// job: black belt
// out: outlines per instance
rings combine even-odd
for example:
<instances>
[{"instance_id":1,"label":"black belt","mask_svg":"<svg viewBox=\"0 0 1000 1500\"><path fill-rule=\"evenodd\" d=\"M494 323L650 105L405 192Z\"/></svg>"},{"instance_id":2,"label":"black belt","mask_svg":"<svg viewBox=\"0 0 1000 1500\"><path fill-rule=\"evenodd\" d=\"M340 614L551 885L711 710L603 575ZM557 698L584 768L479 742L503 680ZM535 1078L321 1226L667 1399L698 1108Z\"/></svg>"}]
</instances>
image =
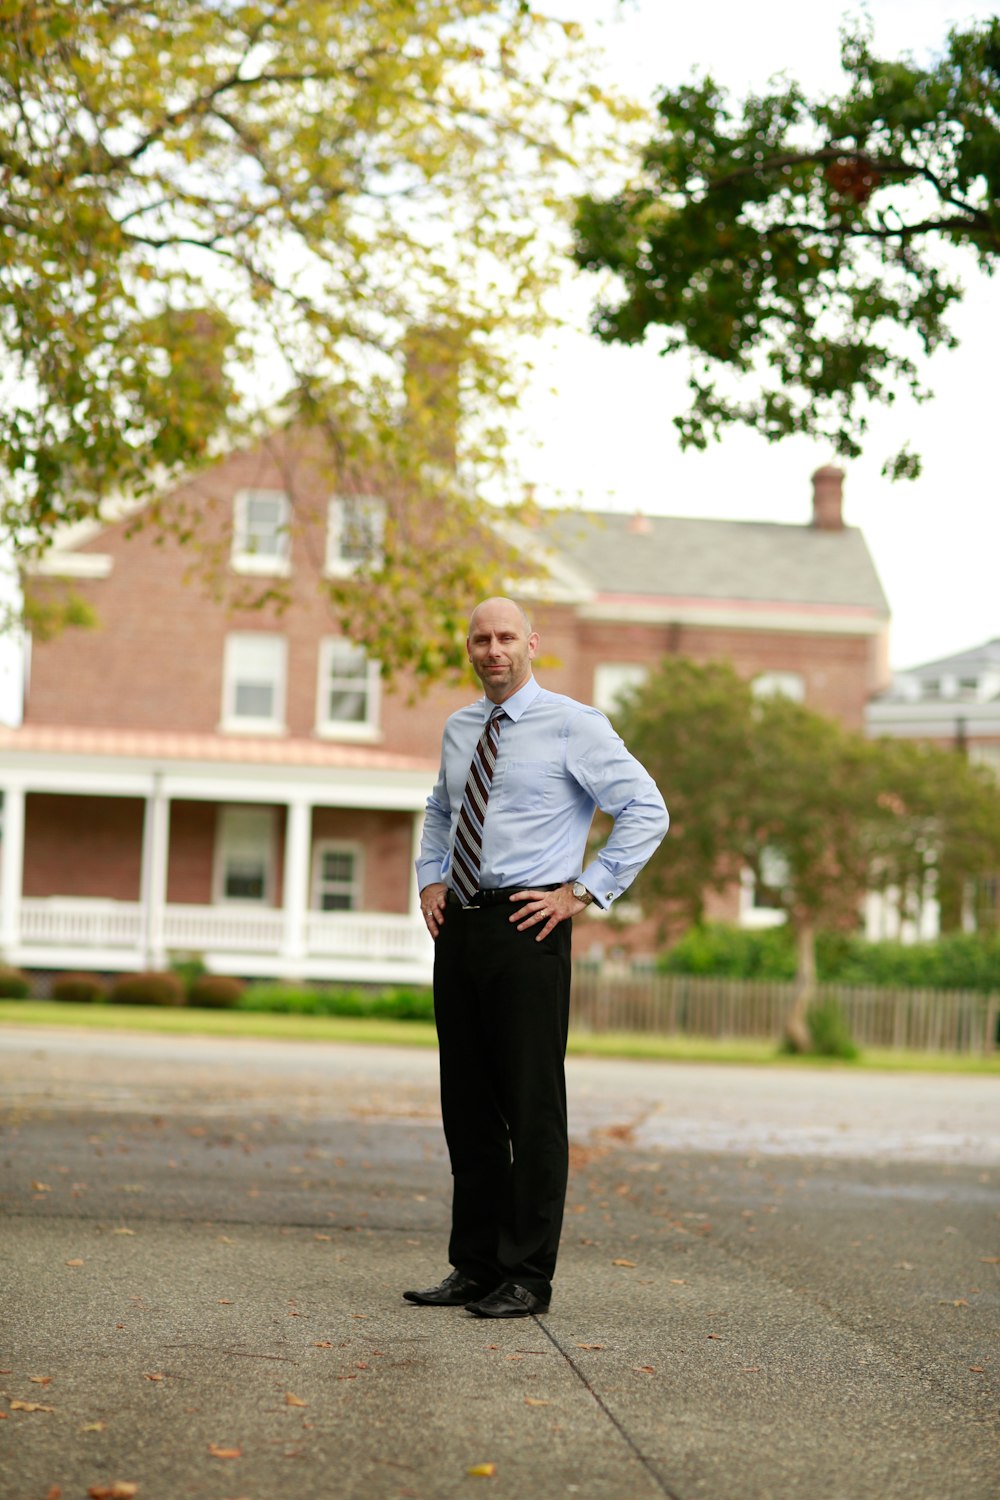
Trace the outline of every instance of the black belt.
<instances>
[{"instance_id":1,"label":"black belt","mask_svg":"<svg viewBox=\"0 0 1000 1500\"><path fill-rule=\"evenodd\" d=\"M559 888L564 882L549 884L527 886L523 885L482 890L476 892L466 907L456 892L450 887L446 895L446 903L467 910L508 902L516 892L528 889L544 891L551 891Z\"/></svg>"}]
</instances>

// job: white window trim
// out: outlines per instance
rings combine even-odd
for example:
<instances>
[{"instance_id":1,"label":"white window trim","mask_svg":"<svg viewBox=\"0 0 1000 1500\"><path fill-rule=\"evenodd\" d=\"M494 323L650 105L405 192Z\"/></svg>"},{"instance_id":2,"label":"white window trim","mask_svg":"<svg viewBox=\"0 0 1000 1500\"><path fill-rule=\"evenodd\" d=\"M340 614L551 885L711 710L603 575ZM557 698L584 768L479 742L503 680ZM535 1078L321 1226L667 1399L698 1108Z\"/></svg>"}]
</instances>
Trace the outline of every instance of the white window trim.
<instances>
[{"instance_id":1,"label":"white window trim","mask_svg":"<svg viewBox=\"0 0 1000 1500\"><path fill-rule=\"evenodd\" d=\"M751 681L751 691L754 697L760 700L781 697L793 702L804 703L806 696L806 681L802 673L789 669L772 669L760 673Z\"/></svg>"},{"instance_id":2,"label":"white window trim","mask_svg":"<svg viewBox=\"0 0 1000 1500\"><path fill-rule=\"evenodd\" d=\"M259 804L220 804L217 812L213 856L212 890L213 904L227 907L237 907L247 909L274 909L276 858L276 809L272 807L263 807ZM265 812L269 815L270 827L265 871L264 894L260 899L226 896L224 886L225 825L226 821L225 815L228 810Z\"/></svg>"},{"instance_id":3,"label":"white window trim","mask_svg":"<svg viewBox=\"0 0 1000 1500\"><path fill-rule=\"evenodd\" d=\"M333 838L323 838L316 841L313 846L310 888L310 911L326 916L342 915L347 913L323 911L320 902L321 871L323 855L329 852L350 854L354 862L354 874L352 882L352 895L355 903L349 910L354 913L363 909L364 887L364 847L360 842Z\"/></svg>"},{"instance_id":4,"label":"white window trim","mask_svg":"<svg viewBox=\"0 0 1000 1500\"><path fill-rule=\"evenodd\" d=\"M277 736L288 734L285 721L287 682L288 650L286 637L272 632L256 632L238 631L227 634L224 647L222 716L219 728L221 732L229 734ZM236 640L262 637L280 642L281 671L275 686L275 714L270 718L244 716L235 714L235 684L233 660Z\"/></svg>"},{"instance_id":5,"label":"white window trim","mask_svg":"<svg viewBox=\"0 0 1000 1500\"><path fill-rule=\"evenodd\" d=\"M593 705L606 715L612 716L619 706L624 695L645 684L649 677L650 669L649 664L638 662L606 661L595 665L593 684Z\"/></svg>"},{"instance_id":6,"label":"white window trim","mask_svg":"<svg viewBox=\"0 0 1000 1500\"><path fill-rule=\"evenodd\" d=\"M381 670L378 662L368 659L367 694L367 715L365 720L356 722L329 719L325 717L330 677L330 660L334 647L344 638L340 637L324 637L319 644L315 733L319 738L373 743L382 740L383 736L380 726L381 702Z\"/></svg>"},{"instance_id":7,"label":"white window trim","mask_svg":"<svg viewBox=\"0 0 1000 1500\"><path fill-rule=\"evenodd\" d=\"M384 499L380 496L366 493L350 493L332 496L328 501L325 564L325 575L331 578L345 578L354 576L363 566L377 572L382 567L383 557L381 544L384 528L386 508ZM343 526L343 508L346 501L359 501L367 503L379 512L378 534L379 546L371 558L363 560L347 559L340 556L340 542Z\"/></svg>"},{"instance_id":8,"label":"white window trim","mask_svg":"<svg viewBox=\"0 0 1000 1500\"><path fill-rule=\"evenodd\" d=\"M233 531L230 562L234 571L243 574L259 576L285 577L291 574L290 539L288 527L290 508L287 494L283 491L260 489L248 489L237 492L234 498ZM247 550L244 541L247 531L247 505L250 497L276 499L282 502L283 521L284 553L278 556L260 554Z\"/></svg>"}]
</instances>

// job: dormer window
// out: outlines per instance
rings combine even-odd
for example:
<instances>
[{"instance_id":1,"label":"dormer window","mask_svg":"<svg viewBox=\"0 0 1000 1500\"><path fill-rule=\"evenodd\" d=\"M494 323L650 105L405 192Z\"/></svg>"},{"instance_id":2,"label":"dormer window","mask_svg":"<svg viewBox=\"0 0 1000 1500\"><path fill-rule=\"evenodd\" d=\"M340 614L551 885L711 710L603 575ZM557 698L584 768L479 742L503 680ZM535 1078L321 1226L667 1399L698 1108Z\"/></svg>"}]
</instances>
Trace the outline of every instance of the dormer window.
<instances>
[{"instance_id":1,"label":"dormer window","mask_svg":"<svg viewBox=\"0 0 1000 1500\"><path fill-rule=\"evenodd\" d=\"M326 572L332 577L347 577L362 568L376 570L382 566L386 508L383 499L367 495L337 495L330 500L328 510Z\"/></svg>"},{"instance_id":2,"label":"dormer window","mask_svg":"<svg viewBox=\"0 0 1000 1500\"><path fill-rule=\"evenodd\" d=\"M289 500L285 492L268 490L245 490L235 495L232 558L232 565L238 572L275 575L285 575L290 571L289 550Z\"/></svg>"}]
</instances>

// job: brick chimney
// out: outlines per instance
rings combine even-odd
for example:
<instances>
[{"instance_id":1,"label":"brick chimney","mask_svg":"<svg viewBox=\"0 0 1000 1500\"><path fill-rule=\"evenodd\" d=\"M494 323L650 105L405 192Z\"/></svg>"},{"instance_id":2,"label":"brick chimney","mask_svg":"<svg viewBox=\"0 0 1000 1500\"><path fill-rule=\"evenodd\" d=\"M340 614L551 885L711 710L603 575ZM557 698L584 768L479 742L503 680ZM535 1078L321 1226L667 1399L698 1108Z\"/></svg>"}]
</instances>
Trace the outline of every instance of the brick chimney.
<instances>
[{"instance_id":1,"label":"brick chimney","mask_svg":"<svg viewBox=\"0 0 1000 1500\"><path fill-rule=\"evenodd\" d=\"M826 465L816 470L812 476L813 490L813 504L812 527L826 531L837 531L845 529L842 512L844 470L832 465Z\"/></svg>"}]
</instances>

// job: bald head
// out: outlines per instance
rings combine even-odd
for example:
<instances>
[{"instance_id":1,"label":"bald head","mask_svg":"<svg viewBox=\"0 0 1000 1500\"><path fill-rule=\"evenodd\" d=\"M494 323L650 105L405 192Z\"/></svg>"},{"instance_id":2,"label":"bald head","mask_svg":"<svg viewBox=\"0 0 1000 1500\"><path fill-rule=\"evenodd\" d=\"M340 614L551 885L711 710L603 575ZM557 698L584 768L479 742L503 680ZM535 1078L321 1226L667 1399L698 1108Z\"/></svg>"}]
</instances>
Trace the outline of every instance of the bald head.
<instances>
[{"instance_id":1,"label":"bald head","mask_svg":"<svg viewBox=\"0 0 1000 1500\"><path fill-rule=\"evenodd\" d=\"M525 684L531 677L530 663L537 649L538 638L521 606L509 598L495 597L484 601L475 608L470 618L467 645L469 660L489 699L496 704L502 702Z\"/></svg>"}]
</instances>

